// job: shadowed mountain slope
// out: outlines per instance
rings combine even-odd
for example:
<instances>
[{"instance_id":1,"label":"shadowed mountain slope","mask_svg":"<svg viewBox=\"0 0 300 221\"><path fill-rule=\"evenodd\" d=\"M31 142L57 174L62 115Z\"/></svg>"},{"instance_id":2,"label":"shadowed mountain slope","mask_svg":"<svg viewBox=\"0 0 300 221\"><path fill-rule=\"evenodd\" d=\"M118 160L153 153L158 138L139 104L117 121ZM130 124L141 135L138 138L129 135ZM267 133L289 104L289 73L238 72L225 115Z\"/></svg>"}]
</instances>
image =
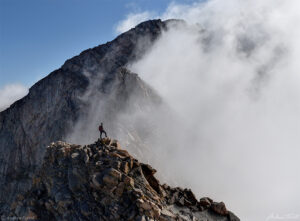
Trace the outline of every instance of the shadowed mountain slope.
<instances>
[{"instance_id":1,"label":"shadowed mountain slope","mask_svg":"<svg viewBox=\"0 0 300 221\"><path fill-rule=\"evenodd\" d=\"M144 101L138 106L142 106L149 101L159 99L146 84L140 80L137 75L129 72L125 67L127 63L133 61L143 54L166 27L166 23L159 20L143 22L135 28L119 36L114 40L103 45L87 50L67 61L60 69L56 70L30 88L28 96L16 102L7 109L0 113L0 204L4 212L7 205L18 193L30 188L30 180L35 170L41 164L46 146L51 142L58 140L64 140L79 118L85 115L90 108L90 102L82 97L87 96L92 85L97 94L98 100L111 100L102 107L103 116L114 118L115 112L122 112L133 91L145 99L138 99Z\"/></svg>"}]
</instances>

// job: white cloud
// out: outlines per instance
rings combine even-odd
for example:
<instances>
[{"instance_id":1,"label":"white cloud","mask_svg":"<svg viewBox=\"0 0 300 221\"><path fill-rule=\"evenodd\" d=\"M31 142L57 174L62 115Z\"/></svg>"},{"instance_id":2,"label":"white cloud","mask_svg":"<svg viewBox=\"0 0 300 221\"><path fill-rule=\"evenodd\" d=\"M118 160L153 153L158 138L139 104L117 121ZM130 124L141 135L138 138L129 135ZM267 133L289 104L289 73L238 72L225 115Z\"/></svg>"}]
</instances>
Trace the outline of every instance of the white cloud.
<instances>
[{"instance_id":1,"label":"white cloud","mask_svg":"<svg viewBox=\"0 0 300 221\"><path fill-rule=\"evenodd\" d=\"M188 5L171 4L160 17L164 19L175 18L185 19L190 25L186 27L174 27L164 33L145 57L131 65L131 70L137 73L158 92L171 107L178 117L179 124L160 119L155 125L164 136L157 140L150 138L153 156L145 155L160 174L161 178L166 174L172 174L166 181L176 180L181 185L192 188L200 196L207 195L222 201L243 220L264 220L272 213L280 214L299 213L300 181L298 174L300 147L300 79L299 75L300 65L300 32L297 27L300 21L300 3L295 0L288 1L230 0L212 0ZM133 121L134 115L129 116Z\"/></svg>"},{"instance_id":2,"label":"white cloud","mask_svg":"<svg viewBox=\"0 0 300 221\"><path fill-rule=\"evenodd\" d=\"M20 99L25 96L28 92L28 88L20 84L8 84L1 88L0 89L0 111L3 111L16 101Z\"/></svg>"},{"instance_id":3,"label":"white cloud","mask_svg":"<svg viewBox=\"0 0 300 221\"><path fill-rule=\"evenodd\" d=\"M280 0L208 0L184 5L172 4L159 16L149 12L128 15L126 19L118 24L117 32L124 32L145 20L157 17L164 19L177 18L186 20L189 25L173 26L160 37L148 53L128 68L137 73L162 96L164 100L172 109L172 114L167 108L167 114L158 107L146 117L138 111L119 117L126 122L134 122L141 133L146 127L154 130L159 137L146 133L142 140L152 148L149 152L141 145L137 151L128 145L130 152L144 153L143 161L148 162L156 168L161 179L169 183L191 188L198 196L209 196L218 201L224 201L229 209L236 213L244 221L265 221L269 215L274 213L282 216L292 213L299 214L300 182L299 174L300 162L300 125L300 62L300 32L298 27L300 22L300 2L295 0L286 1ZM93 103L88 119L80 124L90 127L88 134L93 134L87 138L93 141L97 136L95 119L103 119L101 108L102 103L92 99ZM76 139L83 140L75 132ZM147 121L147 117L151 120L150 126ZM80 128L77 132L87 131ZM120 133L117 139L122 139Z\"/></svg>"},{"instance_id":4,"label":"white cloud","mask_svg":"<svg viewBox=\"0 0 300 221\"><path fill-rule=\"evenodd\" d=\"M138 24L146 20L147 20L151 19L155 17L154 13L146 11L145 12L137 13L131 13L127 15L125 19L119 22L116 27L116 33L119 34L120 34L129 30L134 27Z\"/></svg>"}]
</instances>

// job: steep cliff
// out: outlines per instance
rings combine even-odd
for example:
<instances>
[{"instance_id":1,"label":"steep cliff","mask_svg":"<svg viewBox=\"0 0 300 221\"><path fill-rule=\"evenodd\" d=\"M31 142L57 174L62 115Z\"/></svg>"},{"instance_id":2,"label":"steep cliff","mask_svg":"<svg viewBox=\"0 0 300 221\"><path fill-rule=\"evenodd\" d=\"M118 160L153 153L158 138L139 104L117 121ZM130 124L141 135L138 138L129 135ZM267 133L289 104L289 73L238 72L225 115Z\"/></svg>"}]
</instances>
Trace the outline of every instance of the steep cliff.
<instances>
[{"instance_id":1,"label":"steep cliff","mask_svg":"<svg viewBox=\"0 0 300 221\"><path fill-rule=\"evenodd\" d=\"M32 180L32 188L26 193L18 196L16 201L12 203L10 214L3 219L11 219L19 217L34 220L127 220L156 220L165 221L169 220L196 221L204 220L209 221L235 221L239 220L233 213L227 210L224 203L217 203L207 197L197 200L190 189L172 188L166 184L161 185L154 175L156 171L150 165L142 163L133 157L125 150L121 149L120 144L115 140L104 138L91 145L81 146L60 142L52 143L47 149L41 169L35 174Z\"/></svg>"},{"instance_id":2,"label":"steep cliff","mask_svg":"<svg viewBox=\"0 0 300 221\"><path fill-rule=\"evenodd\" d=\"M115 40L83 52L79 55L67 61L60 69L56 70L30 88L28 96L16 102L0 114L0 214L7 210L7 206L14 198L17 193L27 190L31 184L30 180L34 172L41 164L46 147L51 141L64 140L79 118L85 116L91 107L91 101L83 97L97 97L97 102L105 99L111 101L104 104L101 111L107 119L114 118L117 113L126 109L126 105L133 91L143 99L136 100L139 108L145 105L159 100L153 91L135 74L129 72L125 67L127 63L141 56L166 27L166 23L159 20L143 22L135 28L119 36Z\"/></svg>"}]
</instances>

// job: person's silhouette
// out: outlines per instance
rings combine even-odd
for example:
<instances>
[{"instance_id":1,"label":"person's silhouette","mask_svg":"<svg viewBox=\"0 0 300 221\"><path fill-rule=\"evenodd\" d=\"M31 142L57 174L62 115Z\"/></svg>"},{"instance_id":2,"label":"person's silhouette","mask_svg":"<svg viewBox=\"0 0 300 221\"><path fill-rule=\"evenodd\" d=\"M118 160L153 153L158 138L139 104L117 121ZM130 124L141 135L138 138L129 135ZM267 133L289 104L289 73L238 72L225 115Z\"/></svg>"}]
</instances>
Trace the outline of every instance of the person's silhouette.
<instances>
[{"instance_id":1,"label":"person's silhouette","mask_svg":"<svg viewBox=\"0 0 300 221\"><path fill-rule=\"evenodd\" d=\"M101 123L99 127L100 137L101 140L102 138L102 133L104 133L106 138L107 136L107 134L103 127L103 123Z\"/></svg>"}]
</instances>

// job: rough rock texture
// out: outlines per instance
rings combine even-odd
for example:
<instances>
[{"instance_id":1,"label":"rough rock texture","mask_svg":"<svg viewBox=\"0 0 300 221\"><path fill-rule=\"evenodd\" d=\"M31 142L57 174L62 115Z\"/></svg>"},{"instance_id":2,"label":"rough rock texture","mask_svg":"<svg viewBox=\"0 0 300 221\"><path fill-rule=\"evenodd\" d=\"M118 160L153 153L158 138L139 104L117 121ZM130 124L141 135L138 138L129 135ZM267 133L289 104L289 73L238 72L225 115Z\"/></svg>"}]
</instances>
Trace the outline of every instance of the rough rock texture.
<instances>
[{"instance_id":1,"label":"rough rock texture","mask_svg":"<svg viewBox=\"0 0 300 221\"><path fill-rule=\"evenodd\" d=\"M7 109L0 113L0 214L6 211L8 203L12 201L17 193L27 190L32 185L30 181L34 172L41 164L45 151L45 147L54 141L63 140L79 117L83 116L89 108L88 102L82 98L87 92L91 84L95 84L93 89L98 91L101 98L112 96L114 101L109 105L102 107L104 113L110 113L110 117L114 118L115 110L122 112L126 103L130 98L132 90L138 91L138 94L144 98L145 103L149 100L156 99L154 93L140 80L138 76L129 72L125 67L127 63L134 60L143 54L149 46L160 34L162 29L166 28L166 23L159 20L155 20L142 23L135 28L119 36L114 40L103 45L84 51L79 55L67 61L60 69L56 70L30 88L28 95L22 99L16 102ZM118 104L118 108L115 108L114 104ZM137 44L140 42L146 42L143 44Z\"/></svg>"},{"instance_id":2,"label":"rough rock texture","mask_svg":"<svg viewBox=\"0 0 300 221\"><path fill-rule=\"evenodd\" d=\"M162 221L175 220L207 221L218 220L238 221L239 219L231 212L227 210L224 203L213 202L210 198L203 198L198 201L190 189L172 188L165 184L163 185L154 177L155 171L150 165L144 164L133 158L127 151L122 149L117 141L105 138L91 145L85 146L71 145L64 142L52 143L47 149L41 169L35 174L32 180L32 188L26 193L18 196L16 201L11 204L9 216L1 217L5 220L19 217L35 220L135 220L140 221L145 220L158 220Z\"/></svg>"}]
</instances>

